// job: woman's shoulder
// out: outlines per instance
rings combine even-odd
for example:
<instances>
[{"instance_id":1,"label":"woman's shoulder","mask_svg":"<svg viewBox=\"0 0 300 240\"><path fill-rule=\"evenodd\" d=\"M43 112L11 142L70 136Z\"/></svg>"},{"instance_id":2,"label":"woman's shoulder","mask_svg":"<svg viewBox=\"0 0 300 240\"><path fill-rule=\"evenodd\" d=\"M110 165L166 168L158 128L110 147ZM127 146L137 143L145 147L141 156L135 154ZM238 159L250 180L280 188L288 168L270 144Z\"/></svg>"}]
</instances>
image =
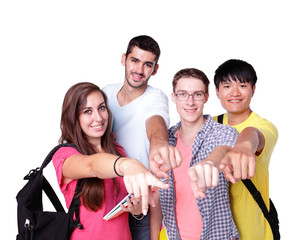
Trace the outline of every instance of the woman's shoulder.
<instances>
[{"instance_id":1,"label":"woman's shoulder","mask_svg":"<svg viewBox=\"0 0 300 240\"><path fill-rule=\"evenodd\" d=\"M57 158L64 159L76 154L80 154L80 153L75 147L69 146L62 146L54 153L53 158L55 157Z\"/></svg>"}]
</instances>

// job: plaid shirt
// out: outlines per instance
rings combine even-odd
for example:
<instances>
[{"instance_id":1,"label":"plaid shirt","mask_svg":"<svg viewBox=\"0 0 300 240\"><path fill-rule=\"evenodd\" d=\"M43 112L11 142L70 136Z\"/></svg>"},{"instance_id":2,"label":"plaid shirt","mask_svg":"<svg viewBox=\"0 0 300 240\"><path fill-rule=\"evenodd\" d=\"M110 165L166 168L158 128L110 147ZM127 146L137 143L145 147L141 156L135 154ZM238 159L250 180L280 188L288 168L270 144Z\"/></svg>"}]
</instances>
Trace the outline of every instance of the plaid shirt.
<instances>
[{"instance_id":1,"label":"plaid shirt","mask_svg":"<svg viewBox=\"0 0 300 240\"><path fill-rule=\"evenodd\" d=\"M200 240L206 240L239 239L239 234L232 217L229 200L228 189L229 185L222 172L220 174L218 187L206 191L206 199L197 199L197 203L203 222L203 226ZM211 116L205 115L206 120L202 128L198 133L193 144L191 161L190 166L195 165L206 158L214 148L224 145L234 146L238 135L238 132L234 128L220 124L214 121ZM165 190L160 189L160 198L163 215L163 222L166 229L169 240L175 240L180 239L180 235L178 229L175 214L175 192L173 171L168 172L171 179L170 184L170 188ZM175 126L171 127L169 130L169 144L176 147L177 139L176 135L181 124L180 122ZM187 179L187 184L189 187L189 179Z\"/></svg>"}]
</instances>

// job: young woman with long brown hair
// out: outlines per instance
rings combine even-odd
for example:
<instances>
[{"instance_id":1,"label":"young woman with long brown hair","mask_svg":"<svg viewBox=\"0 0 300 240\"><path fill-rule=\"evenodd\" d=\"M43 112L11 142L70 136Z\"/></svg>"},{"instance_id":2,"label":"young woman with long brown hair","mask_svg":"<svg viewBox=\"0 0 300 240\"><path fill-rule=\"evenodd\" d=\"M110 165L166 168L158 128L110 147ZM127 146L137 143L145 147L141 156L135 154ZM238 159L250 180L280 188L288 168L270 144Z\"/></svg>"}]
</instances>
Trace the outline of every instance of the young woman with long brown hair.
<instances>
[{"instance_id":1,"label":"young woman with long brown hair","mask_svg":"<svg viewBox=\"0 0 300 240\"><path fill-rule=\"evenodd\" d=\"M123 150L114 140L111 132L112 118L111 112L107 106L107 99L105 94L94 84L85 82L76 84L69 89L65 96L62 109L61 122L61 128L62 134L60 139L60 143L70 143L76 146L77 149L70 147L63 147L58 150L53 157L53 163L56 170L57 177L60 188L65 198L67 207L70 206L76 187L78 179L82 179L79 194L81 200L80 211L80 221L83 226L82 230L76 228L72 234L70 239L131 239L131 236L128 223L128 213L123 214L111 220L107 221L103 220L103 216L109 212L114 206L126 196L127 192L135 194L130 201L128 198L128 207L123 209L135 215L142 213L146 215L148 207L149 186L154 185L166 189L168 185L163 183L156 178L138 161L127 157Z\"/></svg>"}]
</instances>

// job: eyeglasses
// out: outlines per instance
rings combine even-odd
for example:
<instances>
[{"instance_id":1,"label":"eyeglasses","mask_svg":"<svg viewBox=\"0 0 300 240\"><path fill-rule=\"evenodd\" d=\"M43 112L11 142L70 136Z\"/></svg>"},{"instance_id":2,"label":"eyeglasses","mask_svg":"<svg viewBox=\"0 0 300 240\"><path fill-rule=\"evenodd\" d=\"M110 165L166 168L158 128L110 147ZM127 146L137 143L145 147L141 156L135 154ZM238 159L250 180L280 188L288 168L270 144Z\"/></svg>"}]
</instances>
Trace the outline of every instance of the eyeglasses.
<instances>
[{"instance_id":1,"label":"eyeglasses","mask_svg":"<svg viewBox=\"0 0 300 240\"><path fill-rule=\"evenodd\" d=\"M176 98L180 101L184 101L188 100L188 99L191 95L192 97L195 101L203 101L205 98L206 93L205 93L202 91L195 92L191 94L181 91L183 92L179 92L175 93Z\"/></svg>"}]
</instances>

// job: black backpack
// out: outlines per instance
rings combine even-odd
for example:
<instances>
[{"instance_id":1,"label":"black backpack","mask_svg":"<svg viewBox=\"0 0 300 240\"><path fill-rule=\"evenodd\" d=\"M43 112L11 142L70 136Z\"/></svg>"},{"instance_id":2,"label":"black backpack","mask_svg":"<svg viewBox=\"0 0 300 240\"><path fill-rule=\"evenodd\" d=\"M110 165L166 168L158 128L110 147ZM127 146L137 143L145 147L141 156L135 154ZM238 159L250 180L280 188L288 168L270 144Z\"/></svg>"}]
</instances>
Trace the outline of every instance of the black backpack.
<instances>
[{"instance_id":1,"label":"black backpack","mask_svg":"<svg viewBox=\"0 0 300 240\"><path fill-rule=\"evenodd\" d=\"M264 202L260 192L257 189L253 183L250 179L246 179L241 181L243 182L243 183L259 206L264 216L269 223L270 226L273 234L273 239L275 240L279 240L280 238L279 225L279 221L277 211L271 199L269 199L270 206L270 210L269 212ZM217 117L219 123L223 124L223 114Z\"/></svg>"},{"instance_id":2,"label":"black backpack","mask_svg":"<svg viewBox=\"0 0 300 240\"><path fill-rule=\"evenodd\" d=\"M18 229L17 240L65 240L69 239L71 234L76 227L80 229L84 228L80 223L79 213L80 199L76 195L79 189L81 182L80 180L78 181L74 196L68 212L67 214L63 207L53 189L49 183L43 175L43 170L48 164L57 150L61 147L75 147L74 145L68 144L60 144L54 148L48 155L40 167L32 170L23 178L28 181L26 184L18 193L16 197L18 206L17 211ZM55 208L57 212L43 211L42 191L44 191ZM75 214L75 220L73 220L74 212Z\"/></svg>"}]
</instances>

